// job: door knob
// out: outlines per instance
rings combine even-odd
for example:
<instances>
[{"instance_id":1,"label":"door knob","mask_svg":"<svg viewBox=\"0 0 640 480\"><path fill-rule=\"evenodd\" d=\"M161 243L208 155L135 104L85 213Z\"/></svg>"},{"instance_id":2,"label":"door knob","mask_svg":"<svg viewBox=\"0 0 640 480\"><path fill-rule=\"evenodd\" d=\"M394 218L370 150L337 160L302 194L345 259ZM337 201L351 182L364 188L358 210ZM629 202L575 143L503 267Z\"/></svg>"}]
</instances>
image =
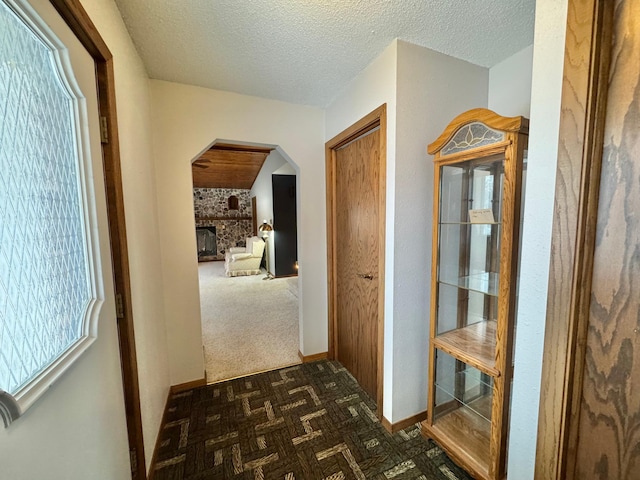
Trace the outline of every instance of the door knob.
<instances>
[{"instance_id":1,"label":"door knob","mask_svg":"<svg viewBox=\"0 0 640 480\"><path fill-rule=\"evenodd\" d=\"M369 280L373 280L373 278L374 278L372 274L368 274L360 273L356 275L360 278Z\"/></svg>"}]
</instances>

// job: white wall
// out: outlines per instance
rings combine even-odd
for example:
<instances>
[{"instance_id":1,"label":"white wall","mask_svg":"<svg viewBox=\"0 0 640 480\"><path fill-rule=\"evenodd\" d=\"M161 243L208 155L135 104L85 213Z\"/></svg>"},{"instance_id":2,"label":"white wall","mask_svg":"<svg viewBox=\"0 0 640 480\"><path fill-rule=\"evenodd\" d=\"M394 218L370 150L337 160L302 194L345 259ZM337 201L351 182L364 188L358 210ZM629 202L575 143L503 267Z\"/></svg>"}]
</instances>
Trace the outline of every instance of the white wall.
<instances>
[{"instance_id":1,"label":"white wall","mask_svg":"<svg viewBox=\"0 0 640 480\"><path fill-rule=\"evenodd\" d=\"M84 0L83 5L114 56L114 64L123 189L125 207L133 313L146 463L148 468L152 457L170 385L167 341L162 300L163 276L160 261L161 257L157 209L155 175L151 143L150 93L146 71L114 3L109 0Z\"/></svg>"},{"instance_id":2,"label":"white wall","mask_svg":"<svg viewBox=\"0 0 640 480\"><path fill-rule=\"evenodd\" d=\"M161 257L157 209L155 175L151 143L150 93L147 74L114 3L108 0L93 0L82 2L114 56L114 65L123 187L125 207L133 314L146 464L148 468L151 461L170 385L167 341L162 300L163 275L160 263Z\"/></svg>"},{"instance_id":3,"label":"white wall","mask_svg":"<svg viewBox=\"0 0 640 480\"><path fill-rule=\"evenodd\" d=\"M266 159L251 188L250 193L251 197L256 197L257 207L257 220L259 225L265 220L271 224L273 221L273 202L272 179L272 174L285 165L289 165L286 160L277 150L273 150Z\"/></svg>"},{"instance_id":4,"label":"white wall","mask_svg":"<svg viewBox=\"0 0 640 480\"><path fill-rule=\"evenodd\" d=\"M471 108L486 107L489 76L488 69L399 40L398 45L397 82L396 158L395 167L394 261L393 312L393 328L393 412L388 419L395 423L425 410L427 405L428 356L433 202L433 157L426 153L427 145L436 139L455 116Z\"/></svg>"},{"instance_id":5,"label":"white wall","mask_svg":"<svg viewBox=\"0 0 640 480\"><path fill-rule=\"evenodd\" d=\"M327 351L327 304L326 249L324 227L317 228L325 223L325 201L318 201L325 196L324 169L324 112L320 109L197 87L152 80L151 85L154 145L158 193L158 207L163 256L165 309L172 383L181 383L203 377L199 299L192 198L191 161L217 138L241 142L252 142L276 145L299 167L298 189L300 197L299 214L300 309L301 352L306 355Z\"/></svg>"},{"instance_id":6,"label":"white wall","mask_svg":"<svg viewBox=\"0 0 640 480\"><path fill-rule=\"evenodd\" d=\"M396 96L397 72L397 41L394 40L366 69L362 71L334 101L327 107L325 141L329 140L383 104L387 103L387 143L386 204L385 301L384 357L383 394L383 414L387 419L391 419L392 403L392 380L391 376L393 355L389 354L393 348L393 254L394 237L393 228L395 193L395 177L393 173L395 169Z\"/></svg>"},{"instance_id":7,"label":"white wall","mask_svg":"<svg viewBox=\"0 0 640 480\"><path fill-rule=\"evenodd\" d=\"M154 175L150 144L149 98L147 75L127 33L115 4L110 0L82 0L83 5L113 54L115 75L124 195L129 245L132 290L146 460L150 462L169 387L166 341L161 297L162 287L162 273L159 267L160 251L156 213ZM128 477L129 463L118 345L114 308L112 304L106 306L111 322L103 322L99 327L98 340L80 360L29 411L6 430L0 430L0 477L18 480L40 478L72 480L89 478L109 480Z\"/></svg>"},{"instance_id":8,"label":"white wall","mask_svg":"<svg viewBox=\"0 0 640 480\"><path fill-rule=\"evenodd\" d=\"M273 174L280 175L296 175L297 173L295 169L292 165L287 162L287 163L273 172Z\"/></svg>"},{"instance_id":9,"label":"white wall","mask_svg":"<svg viewBox=\"0 0 640 480\"><path fill-rule=\"evenodd\" d=\"M115 74L135 324L146 457L149 463L169 385L202 378L204 371L202 356L190 171L190 161L216 138L277 144L300 166L299 242L301 295L301 351L307 356L327 350L326 259L325 234L316 227L325 223L324 142L385 102L388 108L386 303L385 352L384 415L393 422L402 419L422 401L415 395L404 401L402 375L414 381L404 368L416 369L416 362L401 350L415 348L409 325L417 325L427 304L395 306L402 294L394 280L404 265L396 265L395 242L403 242L409 201L425 202L426 222L430 221L429 195L417 190L430 182L430 163L419 158L429 140L429 128L437 132L449 119L436 110L412 108L412 100L426 93L410 78L414 73L431 74L416 46L393 42L325 111L318 109L165 82L150 81L150 96L145 72L112 0L81 0L114 55ZM510 478L532 478L543 340L559 109L559 98L567 2L538 0L536 10L530 149L520 291L528 292L520 301L509 457ZM0 466L3 478L96 479L123 478L128 470L122 391L115 324L102 323L97 343L38 403L8 429L0 430ZM516 89L512 98L525 99L525 76L504 86L502 69L512 68L506 61L490 70L489 106L504 115L525 114L526 103L503 103L503 89ZM429 225L417 224L408 237L416 242L426 230L425 247L429 252ZM527 48L509 60L526 68ZM149 107L154 115L153 131L149 127ZM151 132L156 154L150 155ZM396 195L396 185L409 191ZM406 138L413 127L415 141ZM425 172L425 176L411 174L414 170ZM397 386L389 372L396 372ZM396 150L396 131L401 144ZM396 122L396 93L399 114Z\"/></svg>"},{"instance_id":10,"label":"white wall","mask_svg":"<svg viewBox=\"0 0 640 480\"><path fill-rule=\"evenodd\" d=\"M330 139L382 104L387 102L387 168L385 282L385 308L383 401L383 416L394 423L425 410L428 372L427 348L428 343L433 166L426 152L426 145L438 136L452 118L463 111L487 104L488 70L405 42L396 40L364 70L326 109L326 139Z\"/></svg>"},{"instance_id":11,"label":"white wall","mask_svg":"<svg viewBox=\"0 0 640 480\"><path fill-rule=\"evenodd\" d=\"M261 169L252 186L250 193L251 197L256 197L257 215L257 222L258 226L265 220L273 226L273 201L272 174L285 165L289 165L286 160L277 150L273 150L266 159ZM269 266L273 274L275 263L275 249L273 248L272 235L271 236L268 250L269 260ZM262 236L259 231L258 235Z\"/></svg>"},{"instance_id":12,"label":"white wall","mask_svg":"<svg viewBox=\"0 0 640 480\"><path fill-rule=\"evenodd\" d=\"M525 48L491 68L489 74L488 108L503 116L519 116L530 117L532 73L533 63L533 45Z\"/></svg>"},{"instance_id":13,"label":"white wall","mask_svg":"<svg viewBox=\"0 0 640 480\"><path fill-rule=\"evenodd\" d=\"M537 0L536 5L530 133L519 292L518 321L516 336L514 381L513 386L508 469L510 478L533 479L536 447L541 374L543 351L553 210L554 202L564 50L567 13L567 3L554 0Z\"/></svg>"}]
</instances>

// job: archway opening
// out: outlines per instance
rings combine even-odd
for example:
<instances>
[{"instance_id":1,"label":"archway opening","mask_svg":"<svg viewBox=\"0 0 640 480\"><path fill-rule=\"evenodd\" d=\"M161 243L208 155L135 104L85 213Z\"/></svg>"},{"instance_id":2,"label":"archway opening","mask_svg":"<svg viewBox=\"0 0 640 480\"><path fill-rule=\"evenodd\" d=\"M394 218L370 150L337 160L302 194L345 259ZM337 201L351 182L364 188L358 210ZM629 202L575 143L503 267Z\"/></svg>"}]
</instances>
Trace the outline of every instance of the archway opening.
<instances>
[{"instance_id":1,"label":"archway opening","mask_svg":"<svg viewBox=\"0 0 640 480\"><path fill-rule=\"evenodd\" d=\"M209 383L299 363L300 302L298 292L297 248L298 242L299 168L279 146L217 139L192 162L193 191L202 329L206 376Z\"/></svg>"}]
</instances>

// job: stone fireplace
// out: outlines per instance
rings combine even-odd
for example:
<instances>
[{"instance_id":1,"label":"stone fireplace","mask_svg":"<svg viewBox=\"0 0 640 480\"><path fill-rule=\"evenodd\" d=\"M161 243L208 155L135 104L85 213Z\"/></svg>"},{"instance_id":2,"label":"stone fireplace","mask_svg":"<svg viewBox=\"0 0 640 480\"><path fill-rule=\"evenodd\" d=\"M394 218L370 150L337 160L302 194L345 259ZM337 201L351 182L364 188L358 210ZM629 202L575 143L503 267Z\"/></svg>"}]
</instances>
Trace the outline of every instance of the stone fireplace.
<instances>
[{"instance_id":1,"label":"stone fireplace","mask_svg":"<svg viewBox=\"0 0 640 480\"><path fill-rule=\"evenodd\" d=\"M198 261L223 260L225 253L229 248L237 246L244 246L246 238L252 236L253 232L251 208L250 190L238 189L193 188L196 232L202 229L203 233L197 233ZM203 240L212 233L214 238L208 240L214 242L215 250L207 248L207 255L201 255L201 236ZM229 201L230 197L234 197L234 202ZM203 229L209 229L209 233L205 233Z\"/></svg>"}]
</instances>

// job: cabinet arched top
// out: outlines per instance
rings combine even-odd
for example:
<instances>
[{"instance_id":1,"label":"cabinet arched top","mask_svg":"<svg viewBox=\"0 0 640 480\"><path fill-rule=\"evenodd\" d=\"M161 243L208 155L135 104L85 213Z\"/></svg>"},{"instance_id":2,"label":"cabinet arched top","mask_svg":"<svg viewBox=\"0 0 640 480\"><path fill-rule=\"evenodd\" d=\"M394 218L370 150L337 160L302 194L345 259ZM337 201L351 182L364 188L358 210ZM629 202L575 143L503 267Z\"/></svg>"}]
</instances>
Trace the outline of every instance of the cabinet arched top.
<instances>
[{"instance_id":1,"label":"cabinet arched top","mask_svg":"<svg viewBox=\"0 0 640 480\"><path fill-rule=\"evenodd\" d=\"M441 152L457 134L460 130L472 124L481 124L485 126L489 133L494 133L502 134L503 138L478 143L477 147L497 142L505 138L504 134L511 133L519 133L528 134L529 122L526 118L521 116L513 117L504 117L499 115L491 110L483 108L476 108L463 113L454 118L448 125L440 136L435 141L428 145L427 149L428 153L434 155L440 152L443 155L454 152ZM475 144L458 149L461 150L476 148Z\"/></svg>"}]
</instances>

